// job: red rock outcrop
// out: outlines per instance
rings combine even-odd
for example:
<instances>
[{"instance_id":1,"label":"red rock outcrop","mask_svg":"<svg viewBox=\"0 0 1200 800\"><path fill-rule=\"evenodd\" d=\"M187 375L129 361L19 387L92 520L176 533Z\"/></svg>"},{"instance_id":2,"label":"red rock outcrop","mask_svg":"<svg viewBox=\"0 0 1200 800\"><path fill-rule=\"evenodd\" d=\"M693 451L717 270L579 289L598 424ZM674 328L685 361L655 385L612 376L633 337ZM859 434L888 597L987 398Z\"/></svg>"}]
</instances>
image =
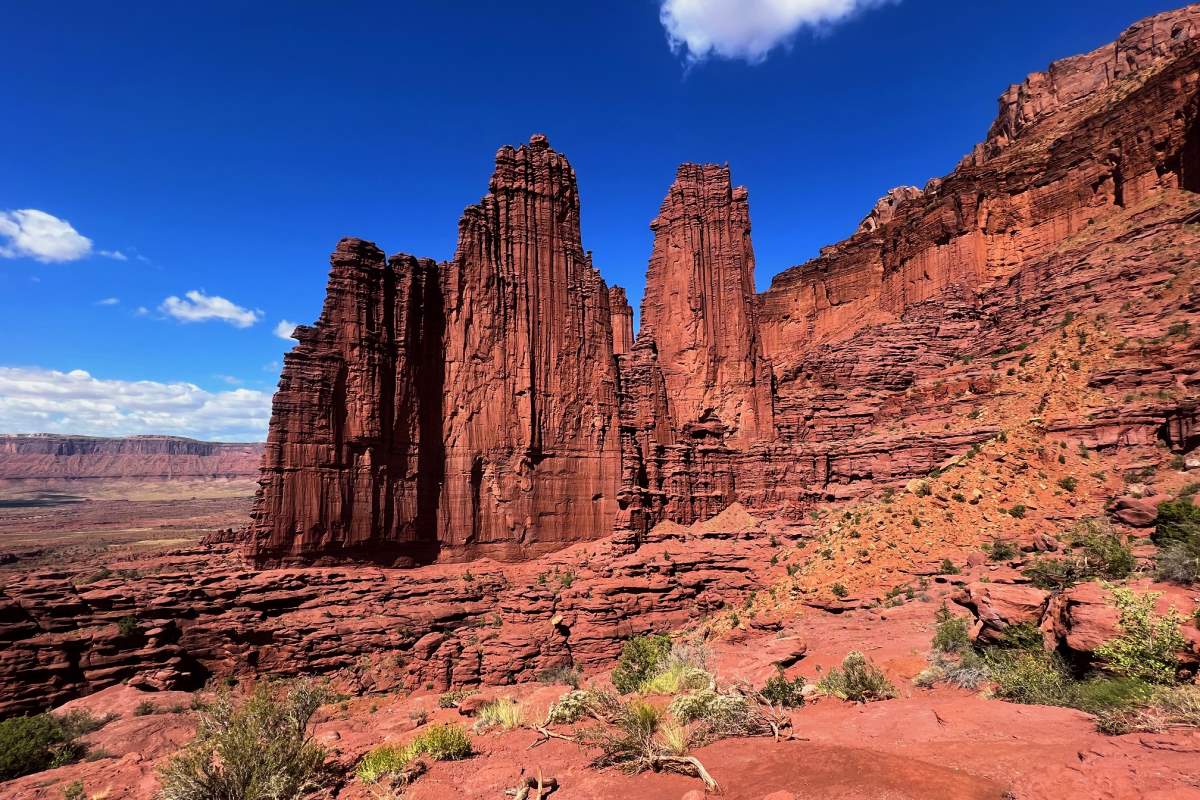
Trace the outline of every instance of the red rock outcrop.
<instances>
[{"instance_id":1,"label":"red rock outcrop","mask_svg":"<svg viewBox=\"0 0 1200 800\"><path fill-rule=\"evenodd\" d=\"M569 163L539 135L520 148L501 148L487 197L464 213L455 258L443 271L446 312L443 436L446 464L439 512L441 541L450 548L510 557L527 555L574 541L594 539L609 534L616 513L620 460L612 318L608 288L582 248L579 225L580 207L575 175Z\"/></svg>"},{"instance_id":2,"label":"red rock outcrop","mask_svg":"<svg viewBox=\"0 0 1200 800\"><path fill-rule=\"evenodd\" d=\"M442 459L441 426L441 284L435 263L402 255L387 259L375 245L355 239L343 239L334 252L325 305L317 324L295 329L299 344L286 356L273 411L249 546L256 560L279 561L310 557L411 562L431 559L437 551L437 507Z\"/></svg>"},{"instance_id":3,"label":"red rock outcrop","mask_svg":"<svg viewBox=\"0 0 1200 800\"><path fill-rule=\"evenodd\" d=\"M47 434L0 435L0 480L90 479L97 478L126 479L154 479L250 477L258 474L263 448L262 444L208 442L169 436L140 436L109 438Z\"/></svg>"},{"instance_id":4,"label":"red rock outcrop","mask_svg":"<svg viewBox=\"0 0 1200 800\"><path fill-rule=\"evenodd\" d=\"M488 196L464 212L455 259L444 265L403 255L387 259L373 243L344 239L334 253L325 307L316 326L297 328L298 346L287 356L274 409L247 552L259 563L354 560L406 564L472 556L523 557L574 541L600 538L612 531L621 466L609 290L581 246L577 181L567 160L536 135L527 146L500 149Z\"/></svg>"},{"instance_id":5,"label":"red rock outcrop","mask_svg":"<svg viewBox=\"0 0 1200 800\"><path fill-rule=\"evenodd\" d=\"M735 501L761 512L798 518L816 502L851 499L925 474L1002 431L977 413L983 398L1000 398L1001 377L1020 374L1021 349L1064 330L1074 317L1104 318L1112 333L1134 342L1088 380L1104 401L1042 423L1054 439L1093 449L1168 447L1182 453L1200 444L1200 343L1186 332L1200 323L1200 298L1191 254L1200 248L1193 221L1200 212L1200 5L1135 24L1114 44L1055 64L1006 93L988 139L944 179L888 192L850 238L776 277L767 293L755 296L747 192L733 186L726 166L682 165L658 215L638 335L623 291L606 287L580 243L578 191L571 166L541 138L499 152L489 195L465 212L454 261L435 268L439 283L405 311L429 322L426 373L396 430L342 431L327 420L344 415L337 374L364 409L374 403L376 360L398 385L413 377L415 361L381 354L352 327L303 339L277 405L252 551L262 561L360 557L387 562L480 557L520 558L623 528L641 538L660 520L688 523L710 517ZM386 306L369 291L337 302ZM383 341L408 342L404 335L382 332Z\"/></svg>"},{"instance_id":6,"label":"red rock outcrop","mask_svg":"<svg viewBox=\"0 0 1200 800\"><path fill-rule=\"evenodd\" d=\"M611 310L614 354L619 356L627 354L632 350L634 339L633 311L628 302L625 289L619 286L614 286L609 289L610 308Z\"/></svg>"},{"instance_id":7,"label":"red rock outcrop","mask_svg":"<svg viewBox=\"0 0 1200 800\"><path fill-rule=\"evenodd\" d=\"M693 423L722 429L723 437L732 443L748 443L772 437L771 370L760 352L755 304L754 258L751 244L748 193L744 187L732 188L728 166L686 164L680 167L657 217L650 225L656 236L647 275L639 335L654 343L666 390L671 423L678 431Z\"/></svg>"},{"instance_id":8,"label":"red rock outcrop","mask_svg":"<svg viewBox=\"0 0 1200 800\"><path fill-rule=\"evenodd\" d=\"M362 692L534 681L539 672L557 666L598 667L614 657L628 636L678 627L764 585L763 573L773 548L767 538L711 525L702 530L676 529L658 533L632 554L616 537L570 546L536 561L510 564L481 560L468 565L440 564L413 569L388 569L365 566L246 569L228 548L205 548L125 559L120 569L97 578L93 561L10 576L0 588L0 717L39 709L122 682L150 689L195 688L212 675L337 674L346 687Z\"/></svg>"}]
</instances>

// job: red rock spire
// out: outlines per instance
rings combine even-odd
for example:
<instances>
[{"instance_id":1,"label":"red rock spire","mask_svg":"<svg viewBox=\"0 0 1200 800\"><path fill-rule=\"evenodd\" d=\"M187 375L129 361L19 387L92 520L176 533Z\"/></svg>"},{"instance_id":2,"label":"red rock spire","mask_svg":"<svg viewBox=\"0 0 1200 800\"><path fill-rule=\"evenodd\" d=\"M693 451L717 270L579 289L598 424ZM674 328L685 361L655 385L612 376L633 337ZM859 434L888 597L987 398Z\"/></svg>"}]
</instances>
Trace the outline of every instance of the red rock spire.
<instances>
[{"instance_id":1,"label":"red rock spire","mask_svg":"<svg viewBox=\"0 0 1200 800\"><path fill-rule=\"evenodd\" d=\"M701 421L722 423L730 440L750 441L770 436L772 425L770 373L761 355L755 308L754 262L746 188L732 188L728 166L682 164L656 218L651 225L655 238L642 308L641 335L655 341L675 426Z\"/></svg>"}]
</instances>

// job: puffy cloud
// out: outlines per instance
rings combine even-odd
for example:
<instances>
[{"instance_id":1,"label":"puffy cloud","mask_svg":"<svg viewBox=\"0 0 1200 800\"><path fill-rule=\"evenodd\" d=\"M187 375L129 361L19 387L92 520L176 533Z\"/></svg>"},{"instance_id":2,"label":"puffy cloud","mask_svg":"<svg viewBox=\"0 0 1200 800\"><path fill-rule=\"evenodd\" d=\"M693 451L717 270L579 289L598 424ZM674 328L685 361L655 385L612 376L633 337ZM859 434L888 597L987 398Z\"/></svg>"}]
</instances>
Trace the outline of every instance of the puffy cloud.
<instances>
[{"instance_id":1,"label":"puffy cloud","mask_svg":"<svg viewBox=\"0 0 1200 800\"><path fill-rule=\"evenodd\" d=\"M46 432L109 436L141 434L167 434L226 441L263 441L270 416L271 394L243 388L211 393L193 384L99 379L82 370L64 372L39 368L0 367L0 432Z\"/></svg>"},{"instance_id":2,"label":"puffy cloud","mask_svg":"<svg viewBox=\"0 0 1200 800\"><path fill-rule=\"evenodd\" d=\"M92 241L75 230L69 222L34 208L0 212L0 258L31 258L44 263L65 262L79 260L89 255L92 250Z\"/></svg>"},{"instance_id":3,"label":"puffy cloud","mask_svg":"<svg viewBox=\"0 0 1200 800\"><path fill-rule=\"evenodd\" d=\"M294 330L297 326L297 324L284 319L278 322L274 329L274 334L279 338L288 341L295 341L293 334Z\"/></svg>"},{"instance_id":4,"label":"puffy cloud","mask_svg":"<svg viewBox=\"0 0 1200 800\"><path fill-rule=\"evenodd\" d=\"M95 302L98 306L114 306L119 304L120 302L119 298L115 297L108 297Z\"/></svg>"},{"instance_id":5,"label":"puffy cloud","mask_svg":"<svg viewBox=\"0 0 1200 800\"><path fill-rule=\"evenodd\" d=\"M774 47L787 43L803 27L818 29L843 21L858 12L900 0L661 0L660 20L666 31L669 44L674 52L686 54L689 61L695 62L713 56L729 59L742 59L750 63L762 62Z\"/></svg>"},{"instance_id":6,"label":"puffy cloud","mask_svg":"<svg viewBox=\"0 0 1200 800\"><path fill-rule=\"evenodd\" d=\"M246 328L252 326L262 318L262 312L241 307L223 297L206 295L203 291L193 290L186 293L186 300L175 296L168 296L158 309L165 314L185 323L200 322L214 320L222 321L239 328Z\"/></svg>"}]
</instances>

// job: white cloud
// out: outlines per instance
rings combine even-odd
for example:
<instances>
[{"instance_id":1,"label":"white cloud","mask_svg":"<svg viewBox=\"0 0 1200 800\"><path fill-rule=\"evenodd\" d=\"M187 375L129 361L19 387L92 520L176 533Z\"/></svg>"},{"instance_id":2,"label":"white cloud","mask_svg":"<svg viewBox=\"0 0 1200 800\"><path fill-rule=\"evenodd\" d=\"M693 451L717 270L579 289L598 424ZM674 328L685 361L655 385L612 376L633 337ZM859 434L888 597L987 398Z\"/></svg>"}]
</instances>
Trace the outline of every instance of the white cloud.
<instances>
[{"instance_id":1,"label":"white cloud","mask_svg":"<svg viewBox=\"0 0 1200 800\"><path fill-rule=\"evenodd\" d=\"M241 388L213 393L192 384L98 379L81 370L66 372L37 368L0 367L0 432L45 432L111 436L139 434L166 434L227 441L262 441L270 418L271 393Z\"/></svg>"},{"instance_id":2,"label":"white cloud","mask_svg":"<svg viewBox=\"0 0 1200 800\"><path fill-rule=\"evenodd\" d=\"M99 250L98 254L105 257L120 261L128 261L128 256L119 250Z\"/></svg>"},{"instance_id":3,"label":"white cloud","mask_svg":"<svg viewBox=\"0 0 1200 800\"><path fill-rule=\"evenodd\" d=\"M250 327L261 319L262 312L241 307L223 297L206 295L203 291L193 290L186 293L186 300L175 296L168 296L158 309L165 314L185 323L219 320L240 328Z\"/></svg>"},{"instance_id":4,"label":"white cloud","mask_svg":"<svg viewBox=\"0 0 1200 800\"><path fill-rule=\"evenodd\" d=\"M730 59L742 59L750 63L760 63L774 47L787 43L803 27L822 29L846 19L858 12L900 0L661 0L660 20L666 31L669 44L674 52L685 54L689 61L696 62L712 56Z\"/></svg>"},{"instance_id":5,"label":"white cloud","mask_svg":"<svg viewBox=\"0 0 1200 800\"><path fill-rule=\"evenodd\" d=\"M147 316L151 313L148 308L144 306L140 306L134 311L135 315L141 317Z\"/></svg>"},{"instance_id":6,"label":"white cloud","mask_svg":"<svg viewBox=\"0 0 1200 800\"><path fill-rule=\"evenodd\" d=\"M78 260L90 255L92 248L92 241L75 230L69 222L34 208L8 211L0 211L0 258L31 258L44 263L65 262Z\"/></svg>"},{"instance_id":7,"label":"white cloud","mask_svg":"<svg viewBox=\"0 0 1200 800\"><path fill-rule=\"evenodd\" d=\"M285 319L279 321L274 328L274 333L278 338L289 341L295 341L293 334L294 330L298 325Z\"/></svg>"},{"instance_id":8,"label":"white cloud","mask_svg":"<svg viewBox=\"0 0 1200 800\"><path fill-rule=\"evenodd\" d=\"M114 306L119 304L120 302L119 298L115 297L109 297L96 301L96 305L105 306Z\"/></svg>"}]
</instances>

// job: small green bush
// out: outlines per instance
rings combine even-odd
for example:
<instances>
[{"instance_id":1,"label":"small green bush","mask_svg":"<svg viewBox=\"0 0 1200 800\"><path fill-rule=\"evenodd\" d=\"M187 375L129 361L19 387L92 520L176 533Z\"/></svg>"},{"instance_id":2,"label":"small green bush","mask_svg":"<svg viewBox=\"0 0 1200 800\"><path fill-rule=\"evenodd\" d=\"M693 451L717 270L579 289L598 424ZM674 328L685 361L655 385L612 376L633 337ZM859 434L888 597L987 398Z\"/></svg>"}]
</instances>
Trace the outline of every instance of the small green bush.
<instances>
[{"instance_id":1,"label":"small green bush","mask_svg":"<svg viewBox=\"0 0 1200 800\"><path fill-rule=\"evenodd\" d=\"M705 670L680 661L673 661L662 671L643 681L638 687L638 691L643 694L673 695L683 691L699 690L713 684L713 676Z\"/></svg>"},{"instance_id":2,"label":"small green bush","mask_svg":"<svg viewBox=\"0 0 1200 800\"><path fill-rule=\"evenodd\" d=\"M13 717L0 722L0 782L70 763L83 753L59 718L47 713L32 716Z\"/></svg>"},{"instance_id":3,"label":"small green bush","mask_svg":"<svg viewBox=\"0 0 1200 800\"><path fill-rule=\"evenodd\" d=\"M1009 515L1016 519L1020 519L1025 517L1027 509L1025 505L1019 503L1012 506L1008 511Z\"/></svg>"},{"instance_id":4,"label":"small green bush","mask_svg":"<svg viewBox=\"0 0 1200 800\"><path fill-rule=\"evenodd\" d=\"M985 552L988 554L989 560L999 562L1013 560L1017 555L1017 550L1011 543L1005 540L995 539L989 546L985 548Z\"/></svg>"},{"instance_id":5,"label":"small green bush","mask_svg":"<svg viewBox=\"0 0 1200 800\"><path fill-rule=\"evenodd\" d=\"M669 655L671 647L671 641L666 635L635 636L625 642L617 665L611 675L614 686L620 694L627 694L638 690L642 682L658 673Z\"/></svg>"},{"instance_id":6,"label":"small green bush","mask_svg":"<svg viewBox=\"0 0 1200 800\"><path fill-rule=\"evenodd\" d=\"M86 800L84 785L81 780L75 780L63 788L63 800Z\"/></svg>"},{"instance_id":7,"label":"small green bush","mask_svg":"<svg viewBox=\"0 0 1200 800\"><path fill-rule=\"evenodd\" d=\"M420 753L436 761L462 760L473 754L472 742L469 735L461 726L450 724L433 725L425 731L412 743Z\"/></svg>"},{"instance_id":8,"label":"small green bush","mask_svg":"<svg viewBox=\"0 0 1200 800\"><path fill-rule=\"evenodd\" d=\"M324 687L303 680L284 688L261 683L247 699L238 704L227 690L202 709L196 737L160 770L161 800L297 800L321 789L331 778L326 751L312 741L309 724L317 709L333 697Z\"/></svg>"},{"instance_id":9,"label":"small green bush","mask_svg":"<svg viewBox=\"0 0 1200 800\"><path fill-rule=\"evenodd\" d=\"M1025 650L1043 650L1043 635L1037 625L1031 622L1010 625L999 634L995 647L1002 649Z\"/></svg>"},{"instance_id":10,"label":"small green bush","mask_svg":"<svg viewBox=\"0 0 1200 800\"><path fill-rule=\"evenodd\" d=\"M572 724L580 720L589 713L592 699L592 693L584 690L573 690L563 695L547 710L546 724Z\"/></svg>"},{"instance_id":11,"label":"small green bush","mask_svg":"<svg viewBox=\"0 0 1200 800\"><path fill-rule=\"evenodd\" d=\"M1075 524L1067 537L1073 548L1070 554L1061 558L1039 558L1022 573L1040 588L1051 590L1062 589L1080 582L1099 577L1116 580L1127 578L1134 570L1137 561L1127 543L1118 535L1106 520L1086 519Z\"/></svg>"},{"instance_id":12,"label":"small green bush","mask_svg":"<svg viewBox=\"0 0 1200 800\"><path fill-rule=\"evenodd\" d=\"M129 616L120 618L117 622L118 633L122 637L130 637L137 633L139 629L136 618Z\"/></svg>"},{"instance_id":13,"label":"small green bush","mask_svg":"<svg viewBox=\"0 0 1200 800\"><path fill-rule=\"evenodd\" d=\"M1078 486L1078 480L1074 477L1068 476L1060 479L1057 483L1063 489L1068 492L1074 493Z\"/></svg>"},{"instance_id":14,"label":"small green bush","mask_svg":"<svg viewBox=\"0 0 1200 800\"><path fill-rule=\"evenodd\" d=\"M1054 653L1048 653L1039 648L996 648L988 651L985 656L989 678L997 685L993 693L998 697L1022 704L1054 705L1070 705L1074 699L1074 683L1061 657Z\"/></svg>"},{"instance_id":15,"label":"small green bush","mask_svg":"<svg viewBox=\"0 0 1200 800\"><path fill-rule=\"evenodd\" d=\"M1171 542L1161 549L1157 555L1156 575L1160 580L1185 585L1189 585L1200 580L1200 541L1191 540L1184 542Z\"/></svg>"},{"instance_id":16,"label":"small green bush","mask_svg":"<svg viewBox=\"0 0 1200 800\"><path fill-rule=\"evenodd\" d=\"M405 774L418 758L423 756L435 761L462 760L473 754L470 737L461 726L446 724L432 726L411 742L404 746L383 745L370 751L360 760L355 770L356 777L365 783L372 784L390 776L399 776Z\"/></svg>"},{"instance_id":17,"label":"small green bush","mask_svg":"<svg viewBox=\"0 0 1200 800\"><path fill-rule=\"evenodd\" d=\"M941 562L940 569L940 574L952 575L956 575L960 573L959 569L948 557Z\"/></svg>"},{"instance_id":18,"label":"small green bush","mask_svg":"<svg viewBox=\"0 0 1200 800\"><path fill-rule=\"evenodd\" d=\"M158 706L150 700L142 700L135 708L133 712L134 716L143 716L152 715L158 712Z\"/></svg>"},{"instance_id":19,"label":"small green bush","mask_svg":"<svg viewBox=\"0 0 1200 800\"><path fill-rule=\"evenodd\" d=\"M474 727L476 732L484 731L493 728L499 728L503 730L512 730L521 726L523 719L523 714L520 704L511 698L501 698L484 704L478 710Z\"/></svg>"},{"instance_id":20,"label":"small green bush","mask_svg":"<svg viewBox=\"0 0 1200 800\"><path fill-rule=\"evenodd\" d=\"M844 658L840 668L835 667L819 682L818 687L825 694L856 702L866 702L892 698L896 696L895 688L880 669L871 662L859 651L851 651Z\"/></svg>"},{"instance_id":21,"label":"small green bush","mask_svg":"<svg viewBox=\"0 0 1200 800\"><path fill-rule=\"evenodd\" d=\"M776 674L768 679L759 694L764 701L771 705L794 708L803 706L804 702L803 689L805 685L805 679L801 676L791 679L787 678L783 671L779 669Z\"/></svg>"},{"instance_id":22,"label":"small green bush","mask_svg":"<svg viewBox=\"0 0 1200 800\"><path fill-rule=\"evenodd\" d=\"M1152 535L1153 542L1161 547L1173 542L1200 541L1200 507L1183 498L1160 503L1157 508L1158 512L1155 531Z\"/></svg>"},{"instance_id":23,"label":"small green bush","mask_svg":"<svg viewBox=\"0 0 1200 800\"><path fill-rule=\"evenodd\" d=\"M1178 663L1176 654L1187 645L1180 629L1181 617L1174 610L1164 617L1154 613L1154 605L1161 593L1151 592L1140 595L1127 588L1113 588L1112 595L1119 614L1120 635L1096 648L1095 655L1106 663L1107 669L1116 674L1157 684L1169 684L1175 682Z\"/></svg>"},{"instance_id":24,"label":"small green bush","mask_svg":"<svg viewBox=\"0 0 1200 800\"><path fill-rule=\"evenodd\" d=\"M965 619L954 616L943 602L935 617L936 625L935 634L932 641L932 647L935 652L942 653L960 652L966 650L970 645L970 641L968 624Z\"/></svg>"},{"instance_id":25,"label":"small green bush","mask_svg":"<svg viewBox=\"0 0 1200 800\"><path fill-rule=\"evenodd\" d=\"M439 708L456 708L464 700L468 697L474 694L474 690L464 688L449 691L439 695L438 704Z\"/></svg>"},{"instance_id":26,"label":"small green bush","mask_svg":"<svg viewBox=\"0 0 1200 800\"><path fill-rule=\"evenodd\" d=\"M835 583L830 587L833 595L839 599L847 597L849 593L848 589L842 583Z\"/></svg>"},{"instance_id":27,"label":"small green bush","mask_svg":"<svg viewBox=\"0 0 1200 800\"><path fill-rule=\"evenodd\" d=\"M1136 678L1097 676L1077 684L1072 705L1079 709L1098 716L1118 710L1132 708L1148 702L1154 693L1154 686Z\"/></svg>"}]
</instances>

